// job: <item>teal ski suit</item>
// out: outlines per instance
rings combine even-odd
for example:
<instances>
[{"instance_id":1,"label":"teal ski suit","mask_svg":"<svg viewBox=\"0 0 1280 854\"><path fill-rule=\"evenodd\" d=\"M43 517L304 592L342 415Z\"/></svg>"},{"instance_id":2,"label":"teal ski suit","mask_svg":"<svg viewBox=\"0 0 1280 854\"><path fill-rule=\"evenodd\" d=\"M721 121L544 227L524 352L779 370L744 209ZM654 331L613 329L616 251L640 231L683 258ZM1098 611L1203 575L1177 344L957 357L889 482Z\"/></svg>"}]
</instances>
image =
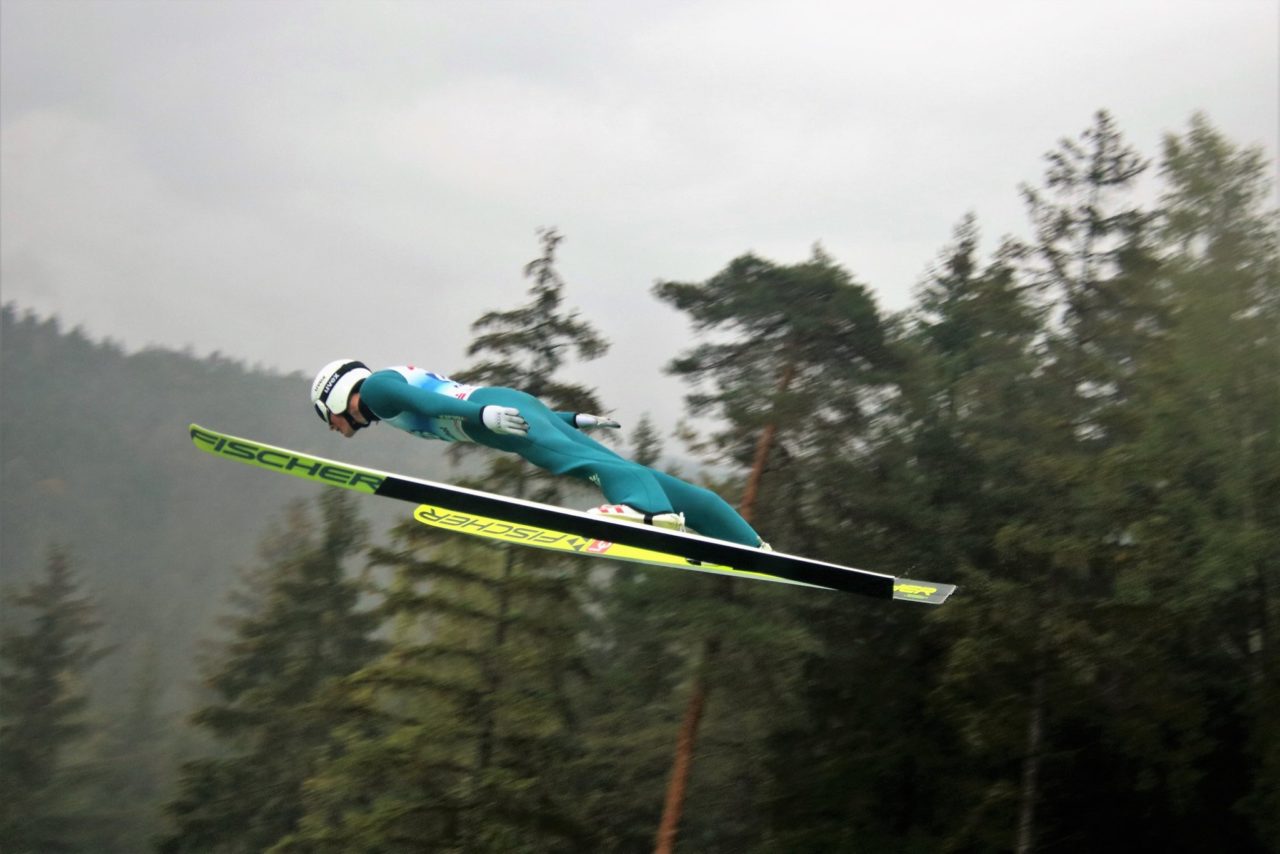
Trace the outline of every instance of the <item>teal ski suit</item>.
<instances>
[{"instance_id":1,"label":"teal ski suit","mask_svg":"<svg viewBox=\"0 0 1280 854\"><path fill-rule=\"evenodd\" d=\"M421 438L469 442L516 454L535 465L557 475L569 475L596 483L610 503L624 504L647 514L684 513L688 527L703 535L754 547L761 544L761 538L733 508L715 493L624 458L576 429L574 413L554 412L537 398L512 388L467 386L440 375L410 366L377 370L359 386L361 404L378 419ZM497 434L483 425L481 411L488 404L516 408L529 425L528 435Z\"/></svg>"}]
</instances>

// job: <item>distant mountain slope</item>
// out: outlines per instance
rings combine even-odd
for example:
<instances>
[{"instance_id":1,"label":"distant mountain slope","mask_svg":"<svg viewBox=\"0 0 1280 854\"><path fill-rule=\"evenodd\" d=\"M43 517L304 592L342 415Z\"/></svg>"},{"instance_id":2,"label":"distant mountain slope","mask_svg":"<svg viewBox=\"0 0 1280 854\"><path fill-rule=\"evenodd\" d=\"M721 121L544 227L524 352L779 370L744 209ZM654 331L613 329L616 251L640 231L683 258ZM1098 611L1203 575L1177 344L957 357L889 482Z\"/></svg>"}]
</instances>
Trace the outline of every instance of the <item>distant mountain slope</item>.
<instances>
[{"instance_id":1,"label":"distant mountain slope","mask_svg":"<svg viewBox=\"0 0 1280 854\"><path fill-rule=\"evenodd\" d=\"M0 578L6 584L23 581L41 569L51 544L68 547L86 588L102 605L106 639L121 648L102 668L125 676L130 661L147 648L161 649L161 669L171 676L188 670L196 638L209 632L238 567L253 563L256 545L290 499L315 497L315 486L218 461L192 449L186 427L192 422L320 455L431 478L454 479L443 450L390 430L370 442L368 433L350 442L326 431L307 405L307 376L257 370L220 355L205 357L157 349L130 354L113 344L92 341L78 330L64 331L55 319L42 319L6 304L0 330ZM405 511L387 502L368 501L364 512L377 536ZM317 361L332 355L317 342Z\"/></svg>"}]
</instances>

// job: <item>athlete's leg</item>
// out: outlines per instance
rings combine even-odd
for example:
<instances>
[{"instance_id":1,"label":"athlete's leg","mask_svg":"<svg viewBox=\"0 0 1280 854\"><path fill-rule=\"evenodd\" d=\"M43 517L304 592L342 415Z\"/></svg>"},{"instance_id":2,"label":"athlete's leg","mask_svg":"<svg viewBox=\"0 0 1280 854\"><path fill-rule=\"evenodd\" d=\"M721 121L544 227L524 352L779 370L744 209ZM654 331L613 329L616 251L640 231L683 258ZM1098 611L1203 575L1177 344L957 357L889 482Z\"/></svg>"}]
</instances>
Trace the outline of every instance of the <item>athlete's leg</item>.
<instances>
[{"instance_id":1,"label":"athlete's leg","mask_svg":"<svg viewBox=\"0 0 1280 854\"><path fill-rule=\"evenodd\" d=\"M659 471L652 472L666 493L676 511L684 513L687 525L693 530L706 536L754 547L759 546L763 540L748 523L721 497L708 489L698 487Z\"/></svg>"},{"instance_id":2,"label":"athlete's leg","mask_svg":"<svg viewBox=\"0 0 1280 854\"><path fill-rule=\"evenodd\" d=\"M478 403L517 407L530 425L529 437L491 436L484 442L493 447L515 453L552 473L589 479L598 485L609 502L628 505L643 512L657 514L675 511L684 513L689 527L707 536L756 547L762 539L731 506L715 493L626 459L564 422L540 401L525 393L503 388L484 388L477 391L471 399Z\"/></svg>"}]
</instances>

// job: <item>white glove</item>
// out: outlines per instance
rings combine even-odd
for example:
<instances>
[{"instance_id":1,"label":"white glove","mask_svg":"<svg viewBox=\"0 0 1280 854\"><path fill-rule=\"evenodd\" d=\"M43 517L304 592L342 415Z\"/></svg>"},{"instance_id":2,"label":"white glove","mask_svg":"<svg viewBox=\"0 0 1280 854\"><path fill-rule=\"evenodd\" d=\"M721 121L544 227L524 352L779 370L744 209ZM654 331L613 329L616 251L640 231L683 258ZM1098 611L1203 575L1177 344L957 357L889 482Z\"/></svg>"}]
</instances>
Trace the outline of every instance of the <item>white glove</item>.
<instances>
[{"instance_id":1,"label":"white glove","mask_svg":"<svg viewBox=\"0 0 1280 854\"><path fill-rule=\"evenodd\" d=\"M581 413L574 415L574 426L580 429L596 427L603 428L612 428L616 429L621 427L620 423L608 417Z\"/></svg>"},{"instance_id":2,"label":"white glove","mask_svg":"<svg viewBox=\"0 0 1280 854\"><path fill-rule=\"evenodd\" d=\"M516 408L493 405L489 405L482 408L481 419L484 426L495 433L506 435L515 435L524 436L528 434L529 425Z\"/></svg>"}]
</instances>

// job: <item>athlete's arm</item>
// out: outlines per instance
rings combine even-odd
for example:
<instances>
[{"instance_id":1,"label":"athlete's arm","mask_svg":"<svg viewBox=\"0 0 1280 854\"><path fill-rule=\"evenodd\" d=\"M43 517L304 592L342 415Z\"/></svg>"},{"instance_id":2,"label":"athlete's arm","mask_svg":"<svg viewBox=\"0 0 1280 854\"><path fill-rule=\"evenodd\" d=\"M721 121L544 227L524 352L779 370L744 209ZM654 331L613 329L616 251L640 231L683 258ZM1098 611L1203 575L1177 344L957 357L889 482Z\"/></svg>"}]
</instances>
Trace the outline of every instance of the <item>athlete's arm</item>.
<instances>
[{"instance_id":1,"label":"athlete's arm","mask_svg":"<svg viewBox=\"0 0 1280 854\"><path fill-rule=\"evenodd\" d=\"M394 371L378 371L366 379L360 388L361 401L380 418L389 419L410 412L430 417L453 417L461 419L466 426L482 426L481 412L484 407L475 403L428 391L411 386L404 377Z\"/></svg>"},{"instance_id":2,"label":"athlete's arm","mask_svg":"<svg viewBox=\"0 0 1280 854\"><path fill-rule=\"evenodd\" d=\"M483 427L495 433L509 435L526 435L529 427L517 410L510 407L486 406L418 388L409 384L405 378L395 371L379 371L366 379L360 388L361 401L380 418L389 419L408 412L430 417L447 417L456 418L469 428Z\"/></svg>"}]
</instances>

